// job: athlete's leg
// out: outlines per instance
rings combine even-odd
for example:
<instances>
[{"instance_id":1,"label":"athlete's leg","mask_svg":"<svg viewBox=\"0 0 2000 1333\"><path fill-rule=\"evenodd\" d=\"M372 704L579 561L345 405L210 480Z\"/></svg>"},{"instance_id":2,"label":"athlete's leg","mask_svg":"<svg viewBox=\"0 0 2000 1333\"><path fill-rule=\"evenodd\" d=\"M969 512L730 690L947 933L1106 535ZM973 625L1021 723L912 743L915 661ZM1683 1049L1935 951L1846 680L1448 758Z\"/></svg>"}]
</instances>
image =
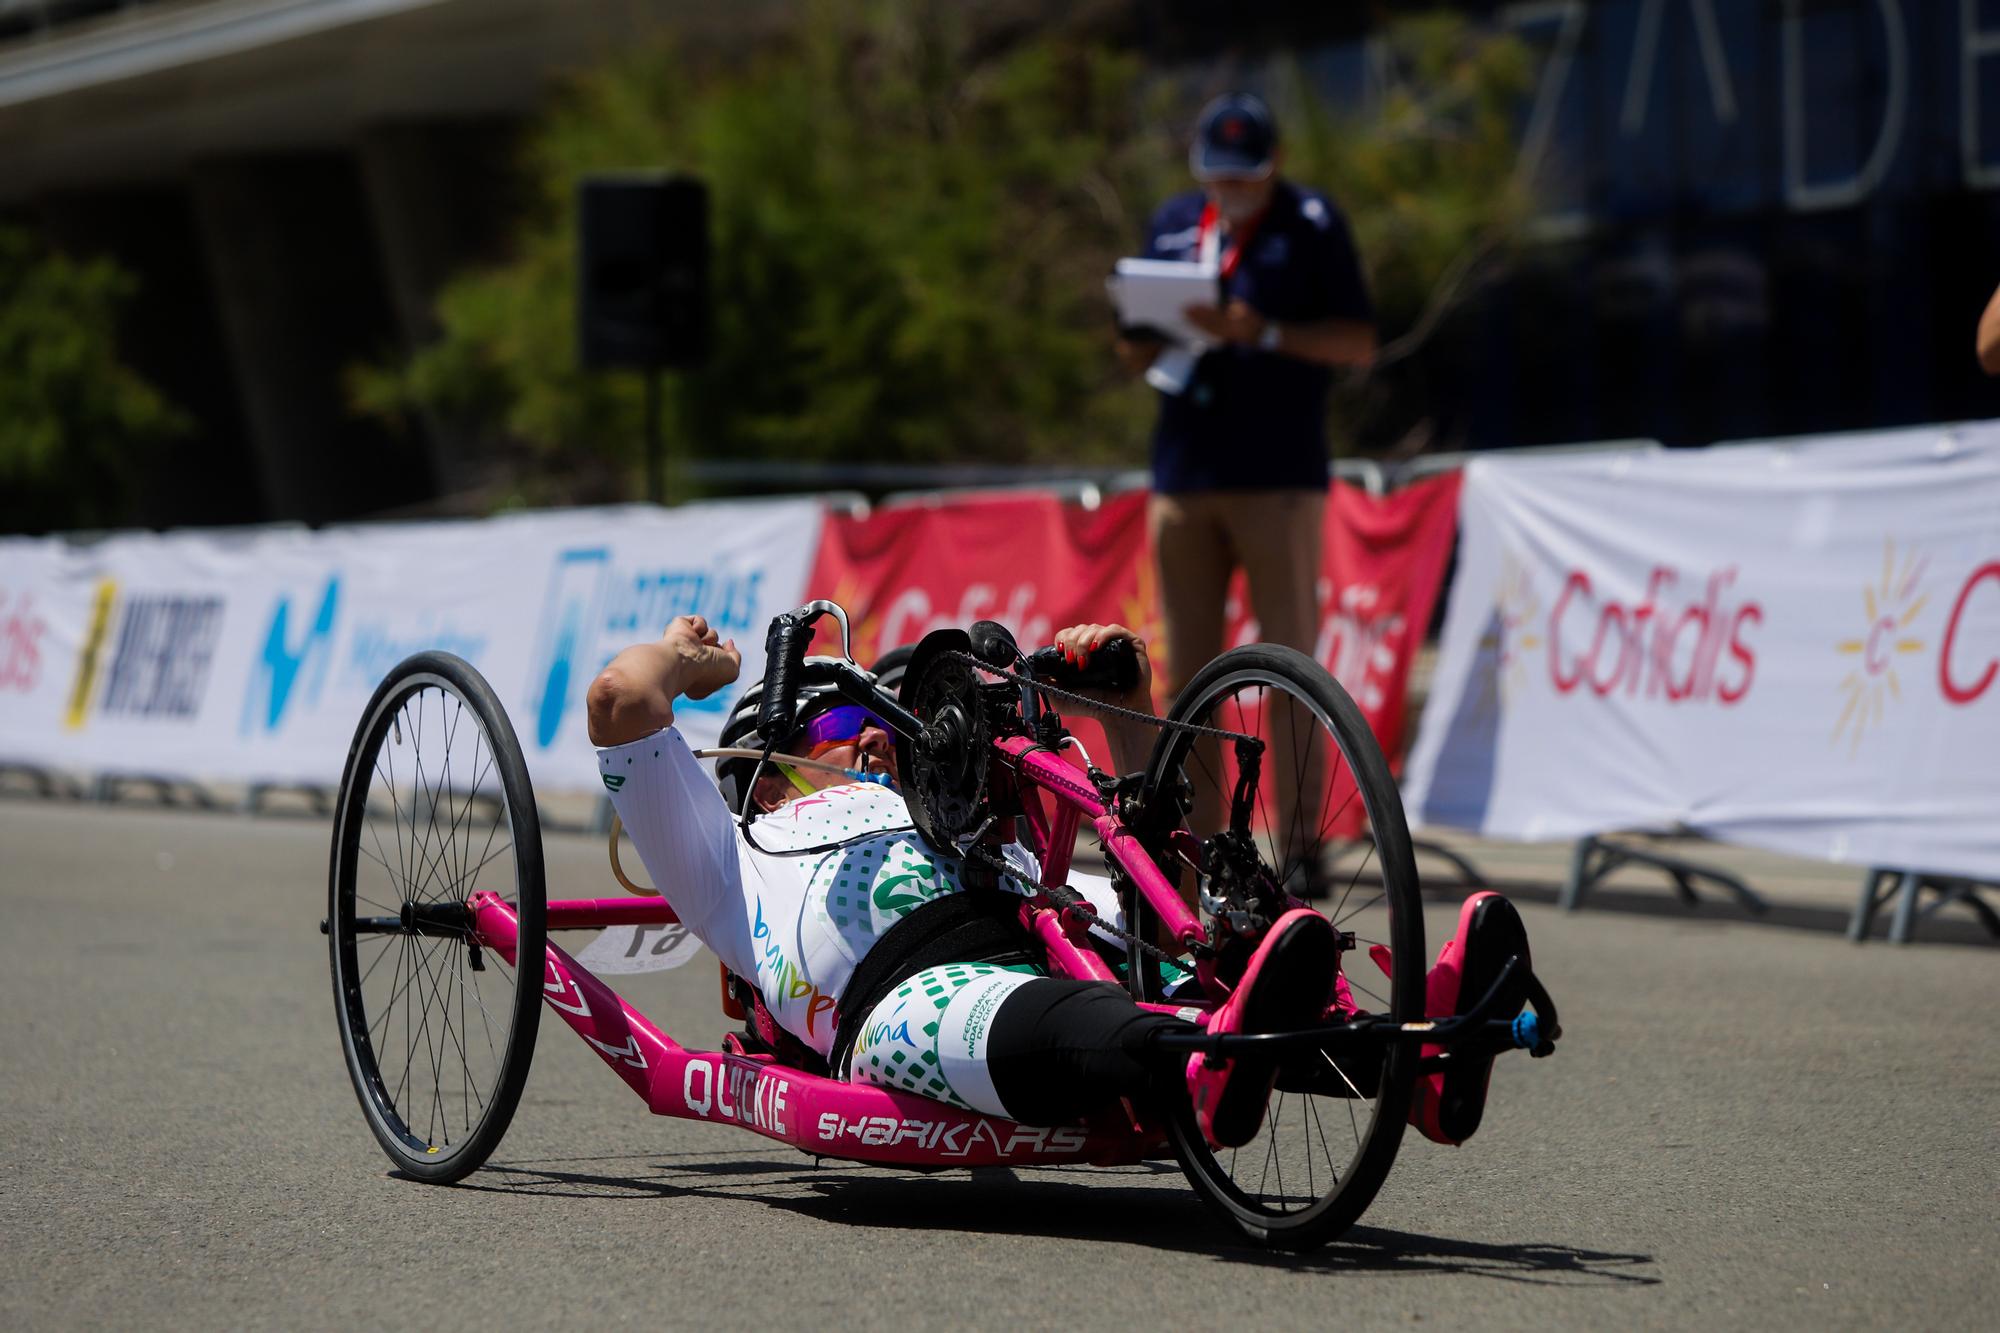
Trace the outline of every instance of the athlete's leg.
<instances>
[{"instance_id":1,"label":"athlete's leg","mask_svg":"<svg viewBox=\"0 0 2000 1333\"><path fill-rule=\"evenodd\" d=\"M856 1039L849 1075L853 1080L900 1088L968 1109L1032 1124L1068 1124L1122 1096L1147 1095L1159 1079L1179 1077L1179 1063L1150 1049L1151 1033L1181 1026L1178 1020L1139 1009L1120 989L1108 983L1051 979L979 963L926 969L910 978L874 1008Z\"/></svg>"}]
</instances>

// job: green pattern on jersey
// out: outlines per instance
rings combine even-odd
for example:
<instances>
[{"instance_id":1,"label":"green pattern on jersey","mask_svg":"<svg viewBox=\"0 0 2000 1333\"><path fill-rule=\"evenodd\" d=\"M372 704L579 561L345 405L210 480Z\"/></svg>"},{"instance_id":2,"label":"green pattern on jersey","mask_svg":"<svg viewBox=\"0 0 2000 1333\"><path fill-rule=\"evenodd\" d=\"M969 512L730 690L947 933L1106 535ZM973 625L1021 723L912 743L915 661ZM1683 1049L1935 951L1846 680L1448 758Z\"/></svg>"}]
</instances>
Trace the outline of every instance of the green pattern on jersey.
<instances>
[{"instance_id":1,"label":"green pattern on jersey","mask_svg":"<svg viewBox=\"0 0 2000 1333\"><path fill-rule=\"evenodd\" d=\"M951 1088L938 1056L939 1019L956 993L977 979L1000 973L1040 975L1037 969L1027 965L951 964L922 970L902 984L874 1010L857 1039L851 1062L855 1076L868 1082L922 1095L967 1110L978 1110Z\"/></svg>"},{"instance_id":2,"label":"green pattern on jersey","mask_svg":"<svg viewBox=\"0 0 2000 1333\"><path fill-rule=\"evenodd\" d=\"M833 926L857 957L865 953L870 944L896 922L929 900L958 889L957 877L922 844L900 836L865 838L824 857L812 872L808 899Z\"/></svg>"}]
</instances>

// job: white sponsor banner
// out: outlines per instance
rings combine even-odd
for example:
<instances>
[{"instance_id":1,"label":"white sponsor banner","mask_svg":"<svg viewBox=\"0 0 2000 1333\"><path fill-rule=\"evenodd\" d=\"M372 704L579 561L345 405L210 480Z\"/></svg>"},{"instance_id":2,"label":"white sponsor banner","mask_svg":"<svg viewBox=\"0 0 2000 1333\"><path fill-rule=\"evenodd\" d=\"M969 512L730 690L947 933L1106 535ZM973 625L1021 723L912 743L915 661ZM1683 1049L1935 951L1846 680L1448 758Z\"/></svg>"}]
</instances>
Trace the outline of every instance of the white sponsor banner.
<instances>
[{"instance_id":1,"label":"white sponsor banner","mask_svg":"<svg viewBox=\"0 0 2000 1333\"><path fill-rule=\"evenodd\" d=\"M511 718L538 787L589 790L597 773L583 722L583 692L618 648L656 636L673 615L699 612L743 650L746 680L761 674L764 631L771 615L799 604L817 541L821 510L815 501L785 501L536 512L475 521L336 528L118 536L86 547L51 541L0 542L0 761L79 770L238 781L334 783L367 699L393 665L419 649L443 649L468 660L491 683ZM677 707L681 727L695 746L713 742L734 691Z\"/></svg>"},{"instance_id":2,"label":"white sponsor banner","mask_svg":"<svg viewBox=\"0 0 2000 1333\"><path fill-rule=\"evenodd\" d=\"M1407 769L1406 800L1415 821L1522 839L1566 838L1614 830L1687 828L1710 837L1821 859L2000 878L2000 423L1681 452L1477 460L1465 469L1458 567L1431 692Z\"/></svg>"}]
</instances>

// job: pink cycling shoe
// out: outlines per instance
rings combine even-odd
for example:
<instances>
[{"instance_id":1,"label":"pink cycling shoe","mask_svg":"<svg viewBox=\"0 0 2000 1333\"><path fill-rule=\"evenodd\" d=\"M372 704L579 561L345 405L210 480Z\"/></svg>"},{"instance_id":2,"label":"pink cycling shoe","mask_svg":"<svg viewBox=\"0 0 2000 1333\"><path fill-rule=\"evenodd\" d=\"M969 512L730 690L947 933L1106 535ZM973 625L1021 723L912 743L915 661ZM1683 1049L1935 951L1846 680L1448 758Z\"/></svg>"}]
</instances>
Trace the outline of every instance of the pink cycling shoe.
<instances>
[{"instance_id":1,"label":"pink cycling shoe","mask_svg":"<svg viewBox=\"0 0 2000 1333\"><path fill-rule=\"evenodd\" d=\"M1207 1030L1212 1033L1260 1033L1302 1028L1322 1020L1334 995L1339 956L1338 935L1327 919L1310 909L1300 907L1279 918L1254 953L1237 989L1212 1017ZM1187 1082L1198 1124L1205 1138L1217 1148L1241 1147L1257 1134L1279 1068L1276 1060L1196 1054L1188 1061Z\"/></svg>"},{"instance_id":2,"label":"pink cycling shoe","mask_svg":"<svg viewBox=\"0 0 2000 1333\"><path fill-rule=\"evenodd\" d=\"M1518 955L1524 964L1531 964L1526 929L1510 900L1491 891L1474 894L1463 904L1455 937L1445 945L1427 978L1427 1015L1437 1019L1462 1013L1483 999L1509 958ZM1489 1053L1443 1072L1418 1077L1408 1121L1432 1141L1454 1146L1470 1138L1480 1125L1491 1075L1492 1057ZM1495 1017L1512 1018L1521 1008L1525 991L1503 998ZM1426 1044L1421 1051L1426 1058L1445 1048Z\"/></svg>"}]
</instances>

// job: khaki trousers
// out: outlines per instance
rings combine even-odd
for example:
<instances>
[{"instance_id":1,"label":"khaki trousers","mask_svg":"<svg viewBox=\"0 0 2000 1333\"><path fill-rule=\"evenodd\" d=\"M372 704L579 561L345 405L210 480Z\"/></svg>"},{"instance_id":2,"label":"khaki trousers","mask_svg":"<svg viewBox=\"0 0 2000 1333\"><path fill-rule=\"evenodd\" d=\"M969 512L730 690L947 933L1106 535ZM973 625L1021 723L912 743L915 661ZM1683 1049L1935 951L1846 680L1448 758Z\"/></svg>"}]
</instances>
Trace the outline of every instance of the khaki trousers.
<instances>
[{"instance_id":1,"label":"khaki trousers","mask_svg":"<svg viewBox=\"0 0 2000 1333\"><path fill-rule=\"evenodd\" d=\"M1166 652L1163 674L1169 695L1176 699L1191 677L1222 651L1228 583L1236 567L1245 570L1252 610L1260 623L1261 639L1313 654L1318 626L1317 580L1320 572L1326 497L1322 491L1284 490L1153 495L1147 519L1157 569ZM1270 747L1259 817L1265 853L1282 877L1300 866L1323 802L1327 755L1315 744L1313 720L1302 708L1271 700L1256 719L1234 714L1206 718L1211 725L1260 729ZM1195 791L1189 824L1202 837L1219 831L1227 821L1223 756L1216 741L1198 741L1189 771Z\"/></svg>"},{"instance_id":2,"label":"khaki trousers","mask_svg":"<svg viewBox=\"0 0 2000 1333\"><path fill-rule=\"evenodd\" d=\"M1231 574L1240 566L1246 573L1251 603L1265 641L1286 645L1311 655L1318 628L1317 580L1320 570L1326 494L1317 490L1281 490L1152 495L1147 523L1156 565L1166 649L1164 674L1169 695L1177 695L1190 677L1222 650L1225 599Z\"/></svg>"}]
</instances>

